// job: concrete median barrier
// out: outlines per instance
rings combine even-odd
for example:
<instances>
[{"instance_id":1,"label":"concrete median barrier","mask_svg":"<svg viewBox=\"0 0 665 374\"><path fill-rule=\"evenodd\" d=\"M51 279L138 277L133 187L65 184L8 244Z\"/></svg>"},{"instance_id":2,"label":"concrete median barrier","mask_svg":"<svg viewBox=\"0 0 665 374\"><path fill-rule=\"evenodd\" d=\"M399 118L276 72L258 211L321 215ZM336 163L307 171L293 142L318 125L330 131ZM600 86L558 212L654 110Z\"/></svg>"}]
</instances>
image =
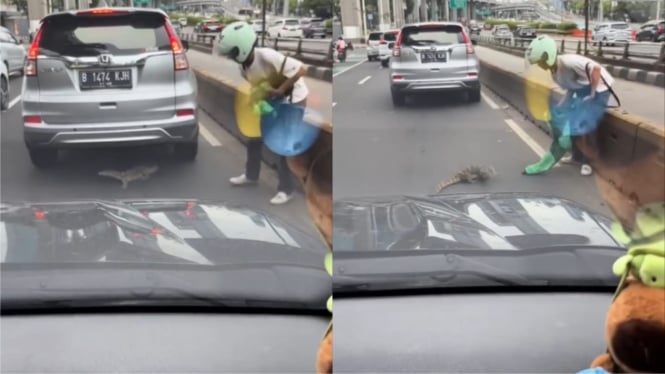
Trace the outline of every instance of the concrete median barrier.
<instances>
[{"instance_id":1,"label":"concrete median barrier","mask_svg":"<svg viewBox=\"0 0 665 374\"><path fill-rule=\"evenodd\" d=\"M236 96L240 88L232 81L225 81L206 72L198 69L194 69L197 79L199 92L198 97L199 109L204 111L213 119L243 144L247 144L248 138L244 137L238 129L235 112L235 104ZM324 133L332 134L332 124L328 123L321 118L312 116L308 114L306 118L310 123L314 123L322 128ZM263 156L263 161L272 168L276 169L279 161L279 157L264 147Z\"/></svg>"},{"instance_id":2,"label":"concrete median barrier","mask_svg":"<svg viewBox=\"0 0 665 374\"><path fill-rule=\"evenodd\" d=\"M596 140L598 145L597 150L603 159L614 165L631 165L648 155L649 167L641 169L649 172L639 174L640 182L636 183L618 172L614 173L601 173L601 177L622 195L627 197L639 206L646 201L652 201L654 197L645 197L639 187L648 184L655 186L661 186L665 177L665 128L661 125L644 118L628 113L620 109L608 109L607 113L599 127ZM549 134L549 130L546 123L536 120L528 109L526 96L527 86L530 94L546 94L552 88L536 82L526 82L523 77L483 61L481 65L480 78L482 84L506 101L526 118ZM555 89L554 94L560 99L562 94L561 90Z\"/></svg>"}]
</instances>

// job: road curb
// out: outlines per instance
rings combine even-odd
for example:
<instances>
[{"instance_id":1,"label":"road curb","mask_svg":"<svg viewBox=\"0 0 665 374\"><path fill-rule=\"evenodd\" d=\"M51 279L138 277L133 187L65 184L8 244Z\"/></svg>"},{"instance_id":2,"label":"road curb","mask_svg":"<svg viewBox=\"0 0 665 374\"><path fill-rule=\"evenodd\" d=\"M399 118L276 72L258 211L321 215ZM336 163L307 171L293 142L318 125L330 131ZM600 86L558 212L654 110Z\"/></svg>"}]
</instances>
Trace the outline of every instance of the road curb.
<instances>
[{"instance_id":1,"label":"road curb","mask_svg":"<svg viewBox=\"0 0 665 374\"><path fill-rule=\"evenodd\" d=\"M665 88L665 73L648 71L644 70L605 64L604 66L613 77L622 79L656 86Z\"/></svg>"},{"instance_id":2,"label":"road curb","mask_svg":"<svg viewBox=\"0 0 665 374\"><path fill-rule=\"evenodd\" d=\"M333 82L333 72L331 68L326 68L310 65L306 65L307 69L307 76L311 78L328 82Z\"/></svg>"}]
</instances>

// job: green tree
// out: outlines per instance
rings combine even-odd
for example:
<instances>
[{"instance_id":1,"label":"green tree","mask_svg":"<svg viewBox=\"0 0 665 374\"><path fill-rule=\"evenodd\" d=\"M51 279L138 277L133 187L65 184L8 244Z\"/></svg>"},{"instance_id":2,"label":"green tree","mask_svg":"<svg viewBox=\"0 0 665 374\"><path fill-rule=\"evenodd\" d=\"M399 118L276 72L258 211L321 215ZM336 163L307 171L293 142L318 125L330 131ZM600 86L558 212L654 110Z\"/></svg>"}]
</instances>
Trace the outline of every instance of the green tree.
<instances>
[{"instance_id":1,"label":"green tree","mask_svg":"<svg viewBox=\"0 0 665 374\"><path fill-rule=\"evenodd\" d=\"M303 9L307 10L308 12L311 11L318 17L323 18L328 18L332 17L333 13L333 5L330 0L303 0L302 5Z\"/></svg>"},{"instance_id":2,"label":"green tree","mask_svg":"<svg viewBox=\"0 0 665 374\"><path fill-rule=\"evenodd\" d=\"M11 4L15 6L18 11L23 13L27 15L28 13L28 5L27 0L11 0Z\"/></svg>"}]
</instances>

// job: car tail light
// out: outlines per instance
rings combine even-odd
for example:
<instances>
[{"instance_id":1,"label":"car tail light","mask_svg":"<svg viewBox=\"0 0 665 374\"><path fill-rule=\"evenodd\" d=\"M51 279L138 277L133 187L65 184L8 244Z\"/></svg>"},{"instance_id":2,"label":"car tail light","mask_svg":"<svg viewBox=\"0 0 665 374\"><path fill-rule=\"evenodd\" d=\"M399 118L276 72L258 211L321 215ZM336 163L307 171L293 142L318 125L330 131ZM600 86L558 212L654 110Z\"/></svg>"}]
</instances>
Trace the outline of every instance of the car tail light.
<instances>
[{"instance_id":1,"label":"car tail light","mask_svg":"<svg viewBox=\"0 0 665 374\"><path fill-rule=\"evenodd\" d=\"M393 51L392 53L393 57L400 57L401 55L401 49L402 37L402 33L401 31L398 35L397 39L393 47Z\"/></svg>"},{"instance_id":2,"label":"car tail light","mask_svg":"<svg viewBox=\"0 0 665 374\"><path fill-rule=\"evenodd\" d=\"M664 32L663 31L663 28L660 26L657 27L657 32L660 33Z\"/></svg>"},{"instance_id":3,"label":"car tail light","mask_svg":"<svg viewBox=\"0 0 665 374\"><path fill-rule=\"evenodd\" d=\"M24 123L27 124L38 124L42 123L42 120L40 116L25 116L24 119Z\"/></svg>"},{"instance_id":4,"label":"car tail light","mask_svg":"<svg viewBox=\"0 0 665 374\"><path fill-rule=\"evenodd\" d=\"M467 75L470 77L477 77L478 75L478 73L476 72L469 72Z\"/></svg>"},{"instance_id":5,"label":"car tail light","mask_svg":"<svg viewBox=\"0 0 665 374\"><path fill-rule=\"evenodd\" d=\"M177 110L176 112L176 116L179 117L193 116L194 114L194 110L192 109L183 109L181 110Z\"/></svg>"},{"instance_id":6,"label":"car tail light","mask_svg":"<svg viewBox=\"0 0 665 374\"><path fill-rule=\"evenodd\" d=\"M101 9L95 9L83 11L76 13L79 15L110 15L123 14L127 14L128 12L124 10L120 10L104 8L99 8Z\"/></svg>"},{"instance_id":7,"label":"car tail light","mask_svg":"<svg viewBox=\"0 0 665 374\"><path fill-rule=\"evenodd\" d=\"M396 81L403 80L403 76L401 75L393 75L392 78L393 81Z\"/></svg>"},{"instance_id":8,"label":"car tail light","mask_svg":"<svg viewBox=\"0 0 665 374\"><path fill-rule=\"evenodd\" d=\"M466 45L466 51L467 55L474 54L475 52L473 46L469 37L466 33L467 32L462 31L463 36L465 45Z\"/></svg>"},{"instance_id":9,"label":"car tail light","mask_svg":"<svg viewBox=\"0 0 665 374\"><path fill-rule=\"evenodd\" d=\"M388 43L383 39L382 38L379 42L380 45L384 45Z\"/></svg>"},{"instance_id":10,"label":"car tail light","mask_svg":"<svg viewBox=\"0 0 665 374\"><path fill-rule=\"evenodd\" d=\"M175 32L168 22L164 24L170 41L171 50L173 51L174 58L175 71L182 70L188 70L189 66L188 60L181 43Z\"/></svg>"},{"instance_id":11,"label":"car tail light","mask_svg":"<svg viewBox=\"0 0 665 374\"><path fill-rule=\"evenodd\" d=\"M37 32L28 52L27 60L26 65L24 70L26 76L38 76L37 62L37 58L39 54L39 46L43 31L44 27L42 25Z\"/></svg>"}]
</instances>

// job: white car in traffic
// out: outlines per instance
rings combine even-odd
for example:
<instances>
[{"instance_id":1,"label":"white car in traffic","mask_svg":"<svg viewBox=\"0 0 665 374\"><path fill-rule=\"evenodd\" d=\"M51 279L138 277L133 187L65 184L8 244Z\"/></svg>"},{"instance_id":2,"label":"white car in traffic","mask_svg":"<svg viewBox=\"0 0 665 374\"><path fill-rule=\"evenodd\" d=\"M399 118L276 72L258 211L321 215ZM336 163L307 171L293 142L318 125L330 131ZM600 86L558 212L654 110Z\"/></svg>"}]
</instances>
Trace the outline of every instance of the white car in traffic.
<instances>
[{"instance_id":1,"label":"white car in traffic","mask_svg":"<svg viewBox=\"0 0 665 374\"><path fill-rule=\"evenodd\" d=\"M13 34L10 30L4 27L0 26L0 54L2 57L2 62L7 68L9 74L16 73L23 74L24 68L27 58L27 54L26 50L18 39Z\"/></svg>"},{"instance_id":2,"label":"white car in traffic","mask_svg":"<svg viewBox=\"0 0 665 374\"><path fill-rule=\"evenodd\" d=\"M0 64L0 111L3 111L7 109L9 102L9 76L7 68L5 64ZM0 58L3 58L1 50L0 52Z\"/></svg>"},{"instance_id":3,"label":"white car in traffic","mask_svg":"<svg viewBox=\"0 0 665 374\"><path fill-rule=\"evenodd\" d=\"M290 18L288 19L280 19L273 22L268 28L268 37L275 38L273 37L284 38L303 38L303 32L301 24L299 19L295 18Z\"/></svg>"}]
</instances>

